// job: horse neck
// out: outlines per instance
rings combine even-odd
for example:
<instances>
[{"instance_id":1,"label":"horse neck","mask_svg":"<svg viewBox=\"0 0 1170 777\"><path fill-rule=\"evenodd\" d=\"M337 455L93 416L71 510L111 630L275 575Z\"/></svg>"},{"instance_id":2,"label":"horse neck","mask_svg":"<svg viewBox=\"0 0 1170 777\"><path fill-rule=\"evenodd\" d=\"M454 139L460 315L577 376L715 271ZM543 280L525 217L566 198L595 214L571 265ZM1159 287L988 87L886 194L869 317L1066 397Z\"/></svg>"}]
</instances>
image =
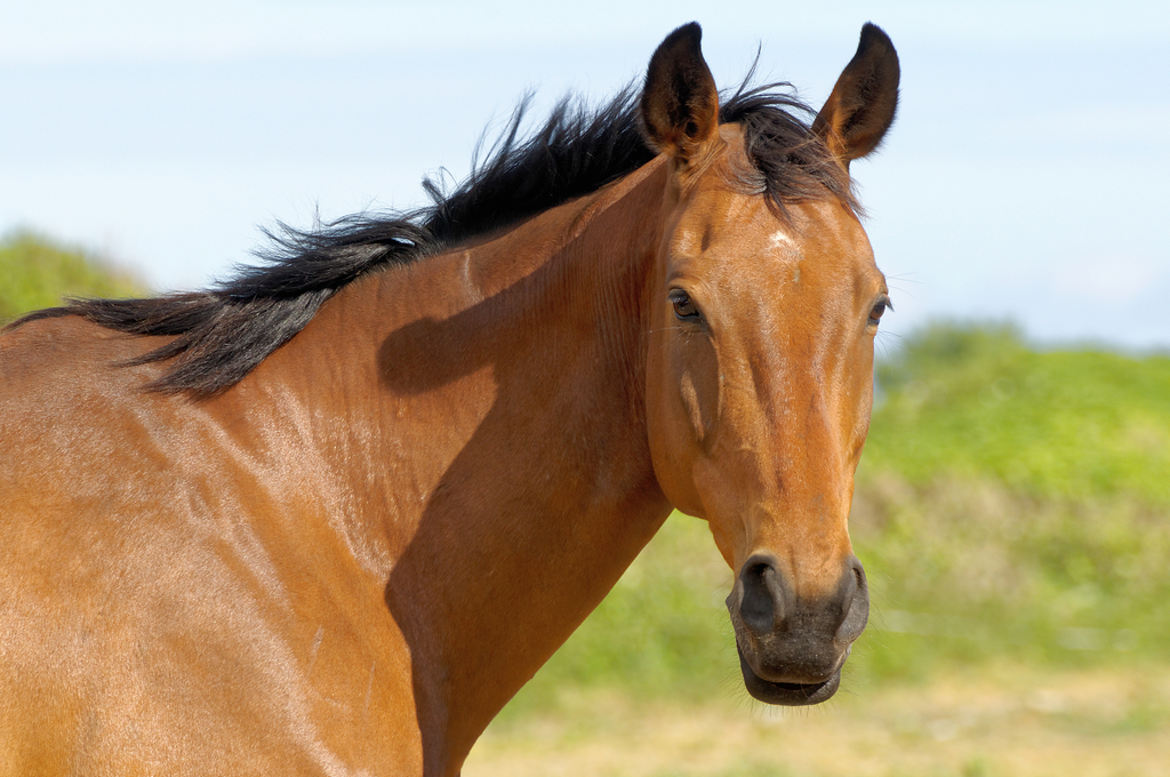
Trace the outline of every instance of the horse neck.
<instances>
[{"instance_id":1,"label":"horse neck","mask_svg":"<svg viewBox=\"0 0 1170 777\"><path fill-rule=\"evenodd\" d=\"M351 547L380 546L391 561L384 598L409 646L419 720L429 760L456 766L493 716L594 608L664 520L670 509L653 476L644 413L644 292L662 230L665 165L656 162L593 195L558 207L493 240L377 275L329 305L316 336L331 347L376 348L379 389L360 418L348 423L362 435L353 453L362 463L367 536L350 542ZM348 310L354 332L357 316L387 320L370 344L337 333Z\"/></svg>"}]
</instances>

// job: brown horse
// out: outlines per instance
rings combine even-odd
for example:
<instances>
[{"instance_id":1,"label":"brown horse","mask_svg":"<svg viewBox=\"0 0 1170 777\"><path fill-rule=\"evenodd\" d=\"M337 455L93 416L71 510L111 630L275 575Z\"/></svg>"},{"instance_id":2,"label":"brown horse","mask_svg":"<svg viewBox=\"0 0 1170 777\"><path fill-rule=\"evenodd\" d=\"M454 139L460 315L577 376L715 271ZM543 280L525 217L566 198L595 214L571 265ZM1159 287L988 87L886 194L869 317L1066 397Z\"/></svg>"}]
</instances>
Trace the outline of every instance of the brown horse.
<instances>
[{"instance_id":1,"label":"brown horse","mask_svg":"<svg viewBox=\"0 0 1170 777\"><path fill-rule=\"evenodd\" d=\"M850 193L849 162L874 150L894 118L899 68L890 39L870 24L823 109L808 123L797 101L770 90L742 88L721 104L692 23L672 33L653 55L640 99L630 91L594 113L564 102L529 141L515 141L515 126L465 185L418 213L352 218L312 234L285 232L269 262L212 291L141 300L81 301L26 317L0 337L0 528L0 772L6 775L289 774L454 775L490 719L584 619L674 508L706 519L735 580L728 602L746 687L757 699L780 704L816 704L834 694L847 653L867 621L867 588L846 529L854 474L869 423L874 331L889 300Z\"/></svg>"}]
</instances>

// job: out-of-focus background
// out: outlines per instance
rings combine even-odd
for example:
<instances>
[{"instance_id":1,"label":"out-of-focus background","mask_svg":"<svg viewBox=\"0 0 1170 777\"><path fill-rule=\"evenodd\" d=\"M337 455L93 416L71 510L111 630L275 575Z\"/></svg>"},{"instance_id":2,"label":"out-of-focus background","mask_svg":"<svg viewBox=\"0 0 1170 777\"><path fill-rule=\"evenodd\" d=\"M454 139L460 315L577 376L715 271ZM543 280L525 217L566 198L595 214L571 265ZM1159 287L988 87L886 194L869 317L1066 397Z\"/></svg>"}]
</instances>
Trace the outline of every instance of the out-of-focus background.
<instances>
[{"instance_id":1,"label":"out-of-focus background","mask_svg":"<svg viewBox=\"0 0 1170 777\"><path fill-rule=\"evenodd\" d=\"M855 548L870 576L874 609L836 699L812 710L766 710L743 691L723 600L731 579L701 521L676 514L594 615L491 727L465 766L466 775L1167 775L1170 767L1170 276L1166 223L1170 112L1170 6L1146 2L594 3L586 6L345 0L183 4L115 0L100 4L46 0L0 12L0 321L71 294L115 295L204 286L265 243L257 228L280 220L302 228L368 208L408 209L424 203L422 175L464 177L481 132L500 127L524 92L535 89L534 118L568 90L599 101L640 75L654 46L676 25L695 18L705 26L704 51L720 84L736 86L760 49L759 80L789 80L818 108L869 19L885 27L900 51L904 81L898 121L879 155L854 164L878 261L890 277L896 308L879 335L878 402L858 481L851 526Z\"/></svg>"}]
</instances>

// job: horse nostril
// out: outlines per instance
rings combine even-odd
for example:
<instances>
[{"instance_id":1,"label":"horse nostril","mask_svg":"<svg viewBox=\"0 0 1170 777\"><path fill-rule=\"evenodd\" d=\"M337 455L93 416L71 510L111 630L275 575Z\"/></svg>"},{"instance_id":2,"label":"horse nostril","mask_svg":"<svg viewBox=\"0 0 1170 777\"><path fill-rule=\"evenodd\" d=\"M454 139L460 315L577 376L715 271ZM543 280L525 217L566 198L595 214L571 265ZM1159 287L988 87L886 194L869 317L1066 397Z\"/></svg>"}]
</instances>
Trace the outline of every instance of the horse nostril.
<instances>
[{"instance_id":1,"label":"horse nostril","mask_svg":"<svg viewBox=\"0 0 1170 777\"><path fill-rule=\"evenodd\" d=\"M869 605L868 588L864 570L859 560L854 557L849 562L849 572L852 576L844 604L844 615L836 635L837 639L843 642L848 643L856 639L864 629L868 619Z\"/></svg>"},{"instance_id":2,"label":"horse nostril","mask_svg":"<svg viewBox=\"0 0 1170 777\"><path fill-rule=\"evenodd\" d=\"M859 591L867 594L867 581L863 566L859 560L854 555L850 560L850 568L856 579Z\"/></svg>"},{"instance_id":3,"label":"horse nostril","mask_svg":"<svg viewBox=\"0 0 1170 777\"><path fill-rule=\"evenodd\" d=\"M758 635L769 634L784 617L783 589L775 566L768 561L753 558L742 568L741 577L743 596L740 605L740 614L743 624Z\"/></svg>"}]
</instances>

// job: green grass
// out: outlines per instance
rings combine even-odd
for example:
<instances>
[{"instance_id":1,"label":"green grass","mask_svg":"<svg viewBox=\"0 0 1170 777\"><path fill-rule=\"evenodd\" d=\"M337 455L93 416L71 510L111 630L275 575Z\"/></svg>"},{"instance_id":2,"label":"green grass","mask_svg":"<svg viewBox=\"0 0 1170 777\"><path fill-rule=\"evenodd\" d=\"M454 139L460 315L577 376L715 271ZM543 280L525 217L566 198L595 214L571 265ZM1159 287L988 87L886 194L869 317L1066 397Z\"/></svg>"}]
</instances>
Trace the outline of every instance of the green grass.
<instances>
[{"instance_id":1,"label":"green grass","mask_svg":"<svg viewBox=\"0 0 1170 777\"><path fill-rule=\"evenodd\" d=\"M934 676L929 684L849 685L826 704L814 708L774 709L718 697L698 701L587 690L566 701L556 715L513 716L505 725L493 724L477 745L462 772L469 777L533 777L551 775L730 777L747 774L798 777L931 777L962 775L1050 775L1164 777L1170 758L1170 704L1170 675L1163 665L1127 663L1095 668L1056 668L1003 660L981 667L957 665Z\"/></svg>"},{"instance_id":2,"label":"green grass","mask_svg":"<svg viewBox=\"0 0 1170 777\"><path fill-rule=\"evenodd\" d=\"M71 248L27 232L18 232L0 239L0 325L28 311L60 304L63 298L71 296L122 297L143 293L143 286L127 273L116 271L104 259L84 250Z\"/></svg>"},{"instance_id":3,"label":"green grass","mask_svg":"<svg viewBox=\"0 0 1170 777\"><path fill-rule=\"evenodd\" d=\"M1163 642L1170 630L1170 611L1162 605L1170 591L1164 568L1170 547L1170 357L1133 357L1091 349L1035 351L1010 328L978 330L939 324L918 334L877 371L885 396L876 412L861 471L852 523L855 543L869 570L875 603L874 636L856 655L857 669L881 677L910 677L942 665L1009 655L1028 662L1084 664L1170 656Z\"/></svg>"}]
</instances>

